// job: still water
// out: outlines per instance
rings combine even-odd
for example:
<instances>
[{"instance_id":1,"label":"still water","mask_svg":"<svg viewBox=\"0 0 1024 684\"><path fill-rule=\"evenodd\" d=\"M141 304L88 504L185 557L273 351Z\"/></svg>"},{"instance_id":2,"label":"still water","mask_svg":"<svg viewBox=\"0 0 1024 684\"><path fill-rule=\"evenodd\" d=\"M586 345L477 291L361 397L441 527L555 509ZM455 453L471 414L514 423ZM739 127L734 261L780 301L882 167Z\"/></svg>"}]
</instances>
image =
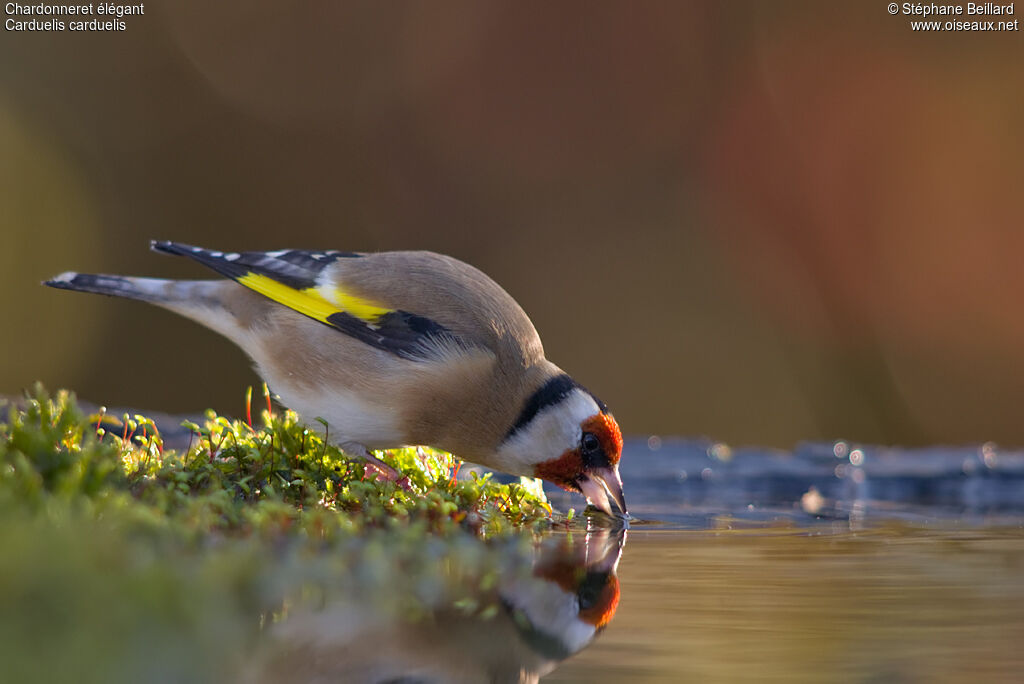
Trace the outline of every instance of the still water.
<instances>
[{"instance_id":1,"label":"still water","mask_svg":"<svg viewBox=\"0 0 1024 684\"><path fill-rule=\"evenodd\" d=\"M622 467L633 519L627 527L597 513L578 516L573 523L507 556L508 566L478 599L494 609L466 612L439 598L427 616L412 620L386 614L354 598L301 611L270 627L247 681L530 682L1024 682L1024 457L992 446L901 451L837 444L803 445L793 452L731 449L715 443L650 441L629 443ZM437 562L453 571L464 561L466 551L439 554ZM581 501L552 490L552 502L563 511ZM418 591L412 579L405 591Z\"/></svg>"},{"instance_id":2,"label":"still water","mask_svg":"<svg viewBox=\"0 0 1024 684\"><path fill-rule=\"evenodd\" d=\"M590 647L562 663L543 681L746 682L1024 682L1024 458L1018 453L1004 453L992 446L912 450L858 449L844 443L800 446L794 453L754 450L736 452L713 442L633 443L624 461L631 506L640 519L628 532L618 568L621 596L614 619Z\"/></svg>"},{"instance_id":3,"label":"still water","mask_svg":"<svg viewBox=\"0 0 1024 684\"><path fill-rule=\"evenodd\" d=\"M933 529L894 523L857 531L840 531L830 525L819 528L730 529L723 521L723 529L703 531L630 531L619 569L621 598L615 618L593 644L544 679L551 682L615 681L684 682L1024 682L1024 536L1019 528Z\"/></svg>"}]
</instances>

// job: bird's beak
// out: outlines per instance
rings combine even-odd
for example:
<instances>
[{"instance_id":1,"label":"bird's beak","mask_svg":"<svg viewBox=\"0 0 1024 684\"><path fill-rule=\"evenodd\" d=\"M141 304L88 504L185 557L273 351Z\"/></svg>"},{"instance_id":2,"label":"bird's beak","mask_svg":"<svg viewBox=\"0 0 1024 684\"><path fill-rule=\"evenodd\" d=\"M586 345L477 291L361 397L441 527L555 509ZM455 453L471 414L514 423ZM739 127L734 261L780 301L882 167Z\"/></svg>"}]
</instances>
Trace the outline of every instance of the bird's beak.
<instances>
[{"instance_id":1,"label":"bird's beak","mask_svg":"<svg viewBox=\"0 0 1024 684\"><path fill-rule=\"evenodd\" d=\"M581 476L577 483L583 493L590 502L609 515L613 514L608 499L609 495L617 506L622 515L628 514L622 489L622 484L617 467L591 469Z\"/></svg>"}]
</instances>

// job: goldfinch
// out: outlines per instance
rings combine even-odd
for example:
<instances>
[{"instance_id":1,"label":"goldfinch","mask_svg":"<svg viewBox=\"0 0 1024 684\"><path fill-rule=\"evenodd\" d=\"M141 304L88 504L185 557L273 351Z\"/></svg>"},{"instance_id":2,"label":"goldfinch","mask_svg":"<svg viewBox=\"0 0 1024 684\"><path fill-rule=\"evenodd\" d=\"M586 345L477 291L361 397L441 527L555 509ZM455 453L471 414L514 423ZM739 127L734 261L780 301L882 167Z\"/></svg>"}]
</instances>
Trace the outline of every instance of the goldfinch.
<instances>
[{"instance_id":1,"label":"goldfinch","mask_svg":"<svg viewBox=\"0 0 1024 684\"><path fill-rule=\"evenodd\" d=\"M150 248L164 254L187 256L227 278L215 280L173 280L66 272L44 283L51 287L137 299L163 307L198 322L232 340L250 356L258 372L285 405L307 420L326 420L329 437L347 453L376 461L369 451L408 445L427 445L448 451L467 461L514 475L543 478L562 488L582 493L590 502L610 514L609 496L624 515L626 510L618 468L622 447L621 429L603 402L546 359L535 326L515 300L483 272L454 258L422 250L370 253L294 250L263 252L220 252L169 241L153 241Z\"/></svg>"}]
</instances>

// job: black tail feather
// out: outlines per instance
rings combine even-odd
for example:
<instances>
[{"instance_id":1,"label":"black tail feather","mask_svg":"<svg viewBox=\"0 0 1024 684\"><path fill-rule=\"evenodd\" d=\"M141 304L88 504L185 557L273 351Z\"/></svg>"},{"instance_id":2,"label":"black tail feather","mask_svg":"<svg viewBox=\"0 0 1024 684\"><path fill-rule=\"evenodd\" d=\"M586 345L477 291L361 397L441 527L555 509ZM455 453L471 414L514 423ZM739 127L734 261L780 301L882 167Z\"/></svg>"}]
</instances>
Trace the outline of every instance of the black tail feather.
<instances>
[{"instance_id":1,"label":"black tail feather","mask_svg":"<svg viewBox=\"0 0 1024 684\"><path fill-rule=\"evenodd\" d=\"M140 280L122 276L99 274L82 274L74 272L66 272L42 283L47 286L59 289L100 294L109 296L122 297L150 301L156 301L160 299L154 292L143 289L139 285Z\"/></svg>"}]
</instances>

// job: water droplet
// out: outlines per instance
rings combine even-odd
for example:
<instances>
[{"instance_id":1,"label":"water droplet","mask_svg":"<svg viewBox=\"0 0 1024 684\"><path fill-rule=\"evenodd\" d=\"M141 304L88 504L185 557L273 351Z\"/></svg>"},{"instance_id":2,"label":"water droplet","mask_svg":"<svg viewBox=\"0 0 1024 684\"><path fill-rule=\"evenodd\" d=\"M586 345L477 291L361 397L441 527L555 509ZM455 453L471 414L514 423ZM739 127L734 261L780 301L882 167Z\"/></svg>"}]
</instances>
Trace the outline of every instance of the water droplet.
<instances>
[{"instance_id":1,"label":"water droplet","mask_svg":"<svg viewBox=\"0 0 1024 684\"><path fill-rule=\"evenodd\" d=\"M801 496L800 504L804 511L810 514L817 514L823 507L825 503L825 499L815 486L811 486L808 491Z\"/></svg>"},{"instance_id":2,"label":"water droplet","mask_svg":"<svg viewBox=\"0 0 1024 684\"><path fill-rule=\"evenodd\" d=\"M982 446L981 451L982 459L987 468L995 468L998 463L998 456L995 443L987 442Z\"/></svg>"},{"instance_id":3,"label":"water droplet","mask_svg":"<svg viewBox=\"0 0 1024 684\"><path fill-rule=\"evenodd\" d=\"M724 462L730 461L732 457L732 450L727 444L721 443L716 443L710 447L708 451L709 456L717 460Z\"/></svg>"}]
</instances>

